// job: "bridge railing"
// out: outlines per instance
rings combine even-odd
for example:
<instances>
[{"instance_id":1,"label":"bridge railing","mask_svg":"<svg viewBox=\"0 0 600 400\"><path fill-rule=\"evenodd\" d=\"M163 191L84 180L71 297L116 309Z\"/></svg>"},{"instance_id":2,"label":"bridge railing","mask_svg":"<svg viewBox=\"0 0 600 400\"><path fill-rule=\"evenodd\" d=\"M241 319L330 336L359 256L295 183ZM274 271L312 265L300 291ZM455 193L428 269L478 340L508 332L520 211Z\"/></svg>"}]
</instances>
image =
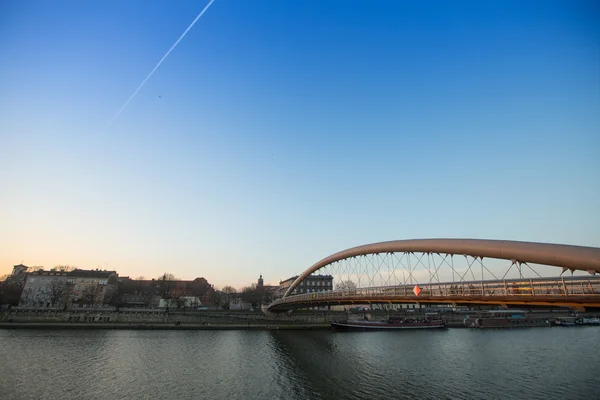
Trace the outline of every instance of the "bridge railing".
<instances>
[{"instance_id":1,"label":"bridge railing","mask_svg":"<svg viewBox=\"0 0 600 400\"><path fill-rule=\"evenodd\" d=\"M464 297L513 297L531 296L554 297L600 296L600 276L592 276L588 277L552 278L511 280L450 283L427 283L418 285L420 291L418 295L413 291L415 285L386 286L380 287L350 289L323 291L293 295L277 300L271 304L278 304L343 298L378 298L397 298L401 297L410 298L418 301L419 297L459 298Z\"/></svg>"}]
</instances>

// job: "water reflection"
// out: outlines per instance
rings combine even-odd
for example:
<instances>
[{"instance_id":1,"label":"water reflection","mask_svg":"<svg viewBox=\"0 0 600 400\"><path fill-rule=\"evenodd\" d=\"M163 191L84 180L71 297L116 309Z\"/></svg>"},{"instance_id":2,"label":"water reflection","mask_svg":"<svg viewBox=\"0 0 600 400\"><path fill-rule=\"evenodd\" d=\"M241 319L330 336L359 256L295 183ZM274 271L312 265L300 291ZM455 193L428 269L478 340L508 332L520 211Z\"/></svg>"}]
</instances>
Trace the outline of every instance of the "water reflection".
<instances>
[{"instance_id":1,"label":"water reflection","mask_svg":"<svg viewBox=\"0 0 600 400\"><path fill-rule=\"evenodd\" d=\"M335 333L324 331L0 331L0 399L46 399L67 398L90 399L183 399L216 398L244 399L253 398L319 399L345 398L352 399L418 398L423 399L497 399L512 398L549 399L594 398L600 391L600 382L595 374L600 367L600 352L596 345L600 339L600 328L554 328L499 331L454 330L419 332L361 332Z\"/></svg>"}]
</instances>

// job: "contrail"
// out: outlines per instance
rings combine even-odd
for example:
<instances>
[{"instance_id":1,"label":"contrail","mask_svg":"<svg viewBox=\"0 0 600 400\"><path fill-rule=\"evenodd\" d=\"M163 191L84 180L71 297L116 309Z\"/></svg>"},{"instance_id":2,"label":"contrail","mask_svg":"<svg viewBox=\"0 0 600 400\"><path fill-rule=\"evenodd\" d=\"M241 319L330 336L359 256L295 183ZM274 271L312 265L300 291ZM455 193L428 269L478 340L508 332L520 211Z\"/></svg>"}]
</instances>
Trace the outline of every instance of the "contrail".
<instances>
[{"instance_id":1,"label":"contrail","mask_svg":"<svg viewBox=\"0 0 600 400\"><path fill-rule=\"evenodd\" d=\"M114 122L124 110L155 72L160 66L163 62L179 43L193 27L215 0L210 0L209 2L202 10L188 27L177 40L164 55L156 65L141 83L133 93L118 111L107 126L106 130L108 130Z\"/></svg>"}]
</instances>

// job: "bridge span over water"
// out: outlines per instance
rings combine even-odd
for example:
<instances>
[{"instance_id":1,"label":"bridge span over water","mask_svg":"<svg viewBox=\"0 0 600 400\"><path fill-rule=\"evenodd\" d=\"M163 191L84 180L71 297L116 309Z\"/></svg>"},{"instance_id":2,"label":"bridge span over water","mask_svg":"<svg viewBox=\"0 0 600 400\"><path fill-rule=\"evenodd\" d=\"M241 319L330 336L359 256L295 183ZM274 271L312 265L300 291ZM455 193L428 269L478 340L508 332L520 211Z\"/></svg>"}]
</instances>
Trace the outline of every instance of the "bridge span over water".
<instances>
[{"instance_id":1,"label":"bridge span over water","mask_svg":"<svg viewBox=\"0 0 600 400\"><path fill-rule=\"evenodd\" d=\"M283 296L270 304L267 310L275 312L300 308L356 304L393 304L402 303L463 305L468 304L552 306L569 307L581 310L600 307L600 266L600 248L546 243L468 239L418 239L375 243L352 248L338 252L319 261L300 274L287 289ZM308 277L316 275L331 275L334 281L333 290L308 285L315 282Z\"/></svg>"}]
</instances>

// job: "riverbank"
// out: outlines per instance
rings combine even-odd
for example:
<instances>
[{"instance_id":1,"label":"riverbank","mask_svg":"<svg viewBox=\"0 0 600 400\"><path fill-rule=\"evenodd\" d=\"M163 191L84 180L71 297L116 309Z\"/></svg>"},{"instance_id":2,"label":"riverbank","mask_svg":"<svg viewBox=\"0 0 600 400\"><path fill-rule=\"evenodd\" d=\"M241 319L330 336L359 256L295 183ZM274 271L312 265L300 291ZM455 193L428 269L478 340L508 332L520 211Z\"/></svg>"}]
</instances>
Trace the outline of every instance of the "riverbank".
<instances>
[{"instance_id":1,"label":"riverbank","mask_svg":"<svg viewBox=\"0 0 600 400\"><path fill-rule=\"evenodd\" d=\"M119 323L79 323L57 322L16 322L8 323L4 322L0 324L0 329L29 329L52 330L60 329L79 330L170 330L317 330L330 329L331 325L327 323L286 323L282 324L274 323L269 324L243 323L232 324L214 323L199 324L193 323L182 324L166 323L129 323L125 322ZM457 328L461 329L466 328L462 322L452 321L447 321L448 328L456 329Z\"/></svg>"},{"instance_id":2,"label":"riverbank","mask_svg":"<svg viewBox=\"0 0 600 400\"><path fill-rule=\"evenodd\" d=\"M368 315L357 312L351 316L345 312L298 312L291 314L265 315L259 312L217 311L177 312L168 313L163 310L127 310L123 311L86 309L65 311L59 310L38 310L14 309L0 314L0 329L33 329L46 330L57 329L90 330L94 329L105 330L129 329L134 330L307 330L330 329L330 322L348 319L362 319ZM464 320L468 313L445 313L442 318L446 321L448 328L465 328ZM552 323L558 318L568 317L573 315L565 311L558 313L534 313L540 317L545 317ZM387 318L390 314L375 311L370 317L375 320ZM396 314L413 318L427 316L422 313Z\"/></svg>"},{"instance_id":3,"label":"riverbank","mask_svg":"<svg viewBox=\"0 0 600 400\"><path fill-rule=\"evenodd\" d=\"M31 329L54 330L58 329L81 330L303 330L330 329L330 324L216 324L212 323L202 324L184 324L162 323L72 323L50 322L19 322L17 323L0 323L0 329Z\"/></svg>"}]
</instances>

